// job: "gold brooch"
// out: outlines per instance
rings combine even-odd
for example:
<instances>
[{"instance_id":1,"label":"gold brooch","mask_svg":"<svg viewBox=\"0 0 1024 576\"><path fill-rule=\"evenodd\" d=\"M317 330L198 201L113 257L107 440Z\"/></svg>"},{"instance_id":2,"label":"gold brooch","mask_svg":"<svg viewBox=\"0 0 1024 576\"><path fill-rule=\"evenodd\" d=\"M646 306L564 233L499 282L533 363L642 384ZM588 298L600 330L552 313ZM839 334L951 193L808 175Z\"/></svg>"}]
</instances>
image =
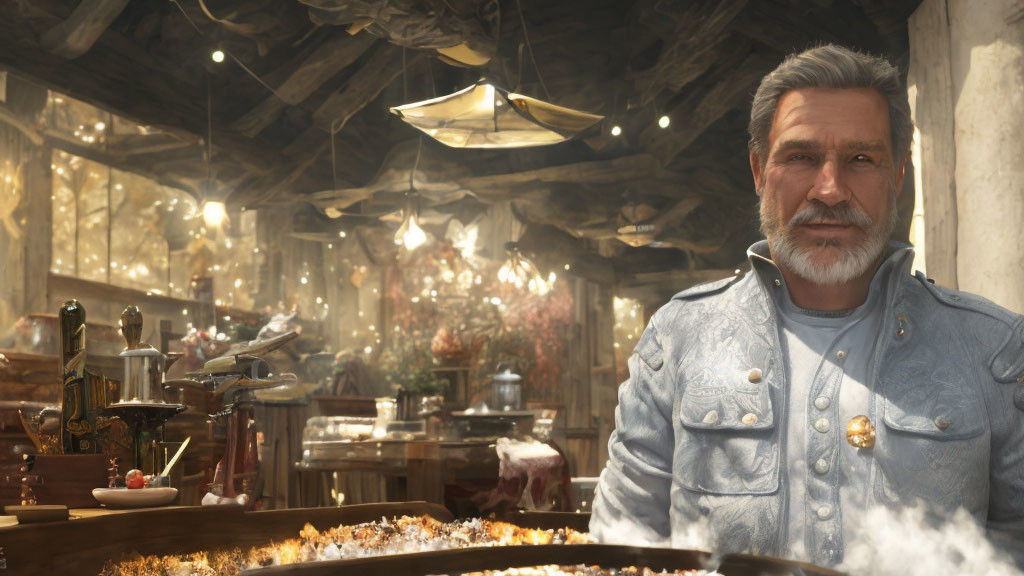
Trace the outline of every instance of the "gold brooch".
<instances>
[{"instance_id":1,"label":"gold brooch","mask_svg":"<svg viewBox=\"0 0 1024 576\"><path fill-rule=\"evenodd\" d=\"M868 417L862 415L858 415L851 419L848 424L846 434L849 444L858 448L872 448L876 439L875 427Z\"/></svg>"}]
</instances>

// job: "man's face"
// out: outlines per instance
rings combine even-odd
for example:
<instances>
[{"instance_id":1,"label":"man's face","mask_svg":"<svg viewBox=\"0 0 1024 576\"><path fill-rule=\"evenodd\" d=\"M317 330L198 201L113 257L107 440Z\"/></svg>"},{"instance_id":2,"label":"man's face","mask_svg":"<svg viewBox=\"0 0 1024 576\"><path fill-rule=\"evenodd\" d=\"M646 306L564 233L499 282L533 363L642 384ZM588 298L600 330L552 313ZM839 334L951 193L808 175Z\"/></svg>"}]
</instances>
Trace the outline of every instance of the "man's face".
<instances>
[{"instance_id":1,"label":"man's face","mask_svg":"<svg viewBox=\"0 0 1024 576\"><path fill-rule=\"evenodd\" d=\"M878 91L868 88L851 89L800 89L785 93L779 101L769 137L769 148L765 162L752 153L750 158L755 184L761 192L760 214L763 231L768 239L772 258L780 265L814 284L831 285L844 283L868 271L884 252L895 221L895 199L902 181L903 163L896 172L893 165L887 102Z\"/></svg>"}]
</instances>

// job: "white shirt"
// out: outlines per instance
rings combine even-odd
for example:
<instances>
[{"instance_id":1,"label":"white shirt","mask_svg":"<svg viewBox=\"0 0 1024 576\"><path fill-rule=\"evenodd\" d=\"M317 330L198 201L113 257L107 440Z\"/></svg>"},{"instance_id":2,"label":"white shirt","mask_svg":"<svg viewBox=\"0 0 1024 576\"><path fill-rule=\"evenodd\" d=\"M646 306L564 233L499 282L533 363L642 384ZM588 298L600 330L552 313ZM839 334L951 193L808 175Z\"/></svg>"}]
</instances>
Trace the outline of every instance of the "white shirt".
<instances>
[{"instance_id":1,"label":"white shirt","mask_svg":"<svg viewBox=\"0 0 1024 576\"><path fill-rule=\"evenodd\" d=\"M885 270L880 270L870 288L867 300L856 309L837 312L824 312L801 309L793 303L786 290L777 290L775 300L785 369L790 386L787 392L786 457L789 479L788 508L788 539L791 557L810 560L813 550L843 550L842 533L851 534L859 510L863 510L870 479L870 452L856 450L846 446L846 425L855 416L868 413L870 398L869 368L880 329L884 287Z\"/></svg>"}]
</instances>

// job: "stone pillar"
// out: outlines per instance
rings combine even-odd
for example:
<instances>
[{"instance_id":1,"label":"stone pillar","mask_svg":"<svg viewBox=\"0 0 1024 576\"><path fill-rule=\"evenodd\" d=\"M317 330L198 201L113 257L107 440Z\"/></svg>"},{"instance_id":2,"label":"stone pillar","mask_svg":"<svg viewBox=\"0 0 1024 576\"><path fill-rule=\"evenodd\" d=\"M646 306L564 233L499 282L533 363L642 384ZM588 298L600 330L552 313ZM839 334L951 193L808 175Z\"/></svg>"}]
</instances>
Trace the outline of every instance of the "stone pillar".
<instances>
[{"instance_id":1,"label":"stone pillar","mask_svg":"<svg viewBox=\"0 0 1024 576\"><path fill-rule=\"evenodd\" d=\"M1024 312L1024 153L1024 32L1024 21L1012 21L1008 16L1019 13L1019 2L1015 0L948 0L950 31L951 65L954 92L957 96L954 115L956 151L957 241L957 274L960 289L980 294L1014 311Z\"/></svg>"},{"instance_id":2,"label":"stone pillar","mask_svg":"<svg viewBox=\"0 0 1024 576\"><path fill-rule=\"evenodd\" d=\"M950 37L946 0L924 0L908 21L910 44L910 65L908 73L908 90L916 131L911 151L914 158L915 171L905 173L905 179L913 177L923 197L924 246L917 246L918 251L925 251L926 273L941 286L957 289L957 205L954 175L956 158L954 140L953 111L953 92L950 57Z\"/></svg>"},{"instance_id":3,"label":"stone pillar","mask_svg":"<svg viewBox=\"0 0 1024 576\"><path fill-rule=\"evenodd\" d=\"M920 175L924 196L928 272L938 283L978 294L1012 310L1024 313L1024 162L1024 139L1019 138L1024 129L1024 19L1017 0L924 0L910 20L911 59L910 78L919 133Z\"/></svg>"}]
</instances>

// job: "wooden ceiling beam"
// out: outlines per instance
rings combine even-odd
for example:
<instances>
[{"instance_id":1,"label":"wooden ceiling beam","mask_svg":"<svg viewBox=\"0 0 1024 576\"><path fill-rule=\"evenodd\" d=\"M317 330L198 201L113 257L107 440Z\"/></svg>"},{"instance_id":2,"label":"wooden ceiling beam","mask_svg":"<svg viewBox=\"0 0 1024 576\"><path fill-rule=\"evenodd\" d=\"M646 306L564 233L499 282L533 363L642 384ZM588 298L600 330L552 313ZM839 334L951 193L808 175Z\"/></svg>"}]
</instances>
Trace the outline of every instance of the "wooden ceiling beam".
<instances>
[{"instance_id":1,"label":"wooden ceiling beam","mask_svg":"<svg viewBox=\"0 0 1024 576\"><path fill-rule=\"evenodd\" d=\"M656 158L647 154L637 154L608 160L600 160L574 163L518 172L474 177L463 179L460 183L471 192L482 189L507 189L514 186L521 186L539 183L550 183L565 182L583 184L593 184L627 182L631 180L666 176Z\"/></svg>"},{"instance_id":2,"label":"wooden ceiling beam","mask_svg":"<svg viewBox=\"0 0 1024 576\"><path fill-rule=\"evenodd\" d=\"M287 65L293 71L275 88L276 94L268 97L233 122L230 128L236 132L251 137L256 135L278 118L289 105L297 105L304 101L326 82L359 59L375 42L376 38L368 34L359 34L352 36L339 31L319 46L299 63Z\"/></svg>"},{"instance_id":3,"label":"wooden ceiling beam","mask_svg":"<svg viewBox=\"0 0 1024 576\"><path fill-rule=\"evenodd\" d=\"M353 74L343 87L330 96L313 115L313 125L295 140L281 151L283 157L277 161L269 172L234 191L228 200L239 205L252 207L278 194L283 193L330 147L330 133L332 129L339 133L351 118L371 102L393 81L403 72L402 49L388 44L379 44L374 53L362 68ZM422 58L422 52L405 56L406 67Z\"/></svg>"},{"instance_id":4,"label":"wooden ceiling beam","mask_svg":"<svg viewBox=\"0 0 1024 576\"><path fill-rule=\"evenodd\" d=\"M650 182L652 186L673 181L673 175L663 170L656 159L646 154L639 154L610 160L581 162L524 171L476 176L469 176L448 170L438 178L430 179L437 189L463 190L484 202L493 202L521 198L526 194L537 194L538 185L567 183L579 186L613 184L634 184L638 182ZM368 186L326 191L310 195L305 199L324 211L344 209L379 192L403 189L408 176L403 167L403 172L396 172L385 178L379 178Z\"/></svg>"},{"instance_id":5,"label":"wooden ceiling beam","mask_svg":"<svg viewBox=\"0 0 1024 576\"><path fill-rule=\"evenodd\" d=\"M705 130L731 110L742 107L747 107L754 91L763 76L778 64L780 58L773 53L754 52L749 54L735 67L722 64L723 73L711 87L705 90L696 90L671 113L672 122L666 130L656 126L649 127L640 135L640 144L666 166L701 135Z\"/></svg>"},{"instance_id":6,"label":"wooden ceiling beam","mask_svg":"<svg viewBox=\"0 0 1024 576\"><path fill-rule=\"evenodd\" d=\"M801 51L822 43L836 43L876 53L885 53L888 42L879 34L878 30L862 11L849 4L849 0L838 0L828 9L821 9L819 14L814 14L810 9L796 10L767 1L751 2L748 8L737 18L733 27L735 31L774 49L783 55Z\"/></svg>"},{"instance_id":7,"label":"wooden ceiling beam","mask_svg":"<svg viewBox=\"0 0 1024 576\"><path fill-rule=\"evenodd\" d=\"M325 131L339 130L357 113L378 96L383 89L400 76L404 70L410 68L424 57L421 51L409 52L403 56L403 49L389 44L379 44L362 68L353 74L343 86L328 97L316 110L313 114L314 125Z\"/></svg>"},{"instance_id":8,"label":"wooden ceiling beam","mask_svg":"<svg viewBox=\"0 0 1024 576\"><path fill-rule=\"evenodd\" d=\"M128 4L130 0L81 0L68 18L43 33L40 37L40 45L49 52L68 59L74 59L87 52L97 40Z\"/></svg>"},{"instance_id":9,"label":"wooden ceiling beam","mask_svg":"<svg viewBox=\"0 0 1024 576\"><path fill-rule=\"evenodd\" d=\"M650 69L634 74L640 104L645 105L654 100L663 90L670 89L677 92L684 86L698 77L716 62L721 41L727 36L727 28L747 5L747 0L725 0L718 2L702 2L670 3L648 0L640 10L639 22L650 26L657 30L664 30L666 21L674 22L671 33L665 35L667 42L656 64Z\"/></svg>"}]
</instances>

